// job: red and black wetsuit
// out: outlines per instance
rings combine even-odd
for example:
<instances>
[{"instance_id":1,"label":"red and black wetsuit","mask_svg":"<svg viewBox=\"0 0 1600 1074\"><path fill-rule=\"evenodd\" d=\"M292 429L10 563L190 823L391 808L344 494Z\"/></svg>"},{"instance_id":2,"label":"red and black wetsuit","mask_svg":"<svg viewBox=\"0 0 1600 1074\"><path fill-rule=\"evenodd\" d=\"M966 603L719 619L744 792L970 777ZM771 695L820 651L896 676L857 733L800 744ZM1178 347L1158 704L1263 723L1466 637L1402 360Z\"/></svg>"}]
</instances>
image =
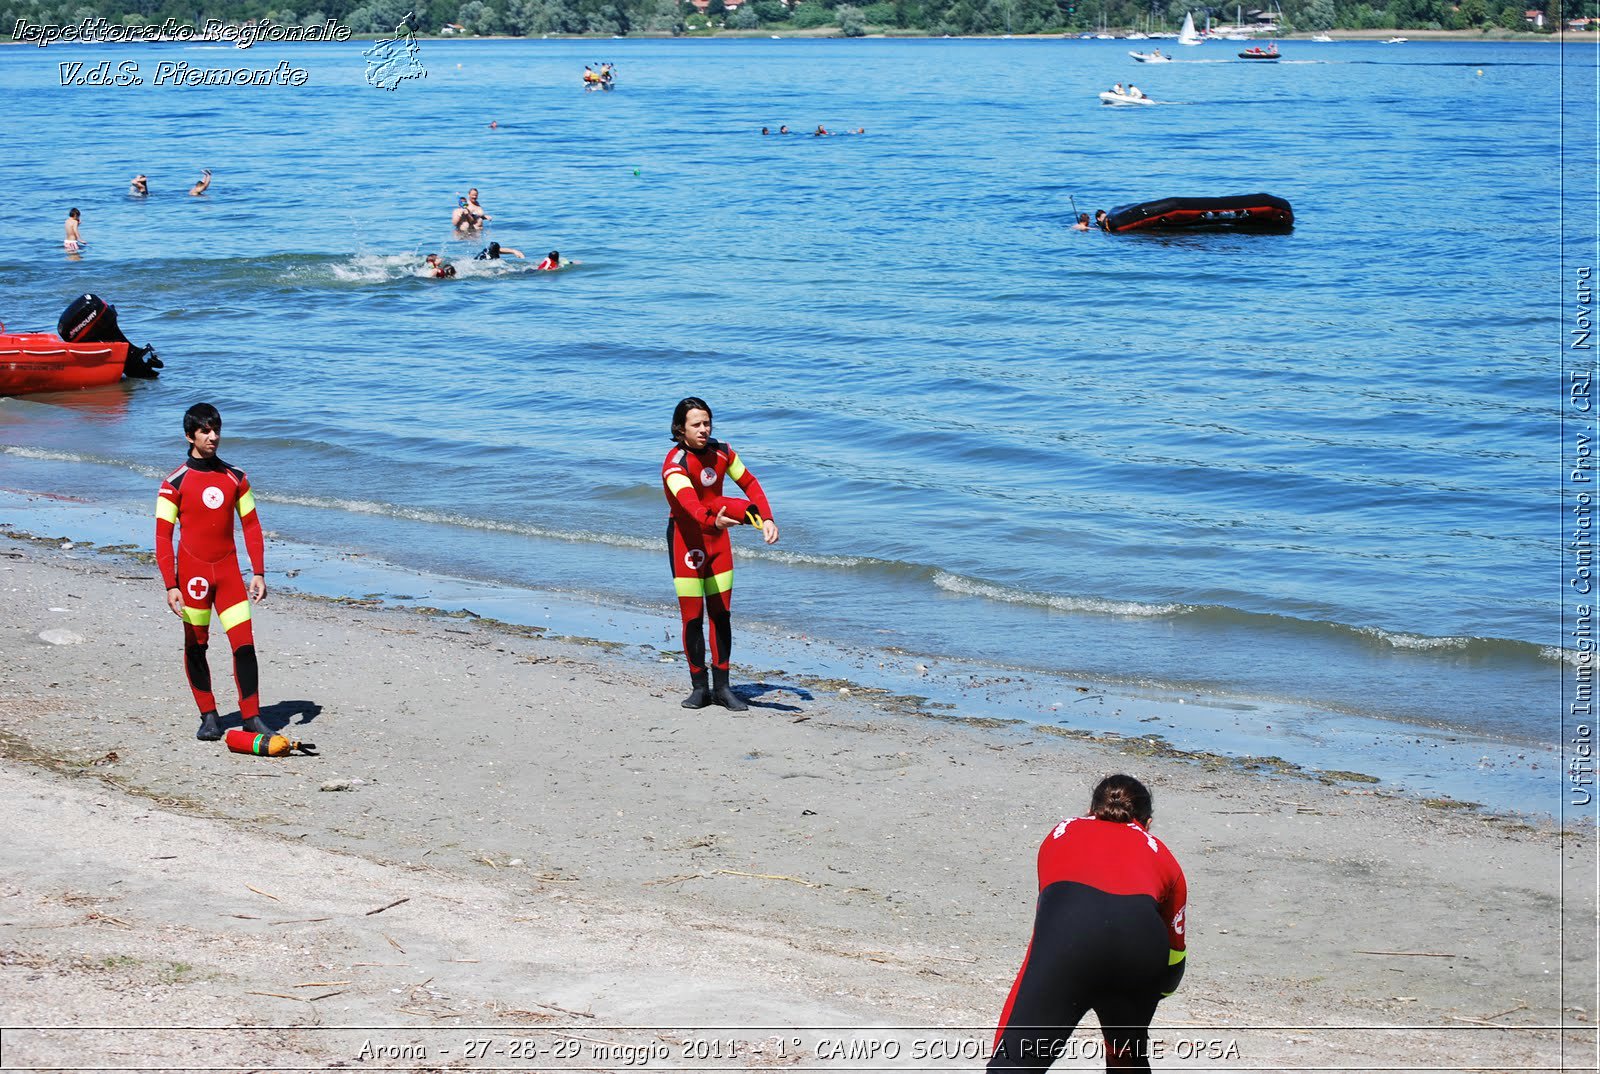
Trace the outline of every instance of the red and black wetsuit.
<instances>
[{"instance_id":1,"label":"red and black wetsuit","mask_svg":"<svg viewBox=\"0 0 1600 1074\"><path fill-rule=\"evenodd\" d=\"M217 711L206 654L213 606L232 647L241 718L247 720L258 715L258 664L253 644L250 601L238 565L233 523L235 513L240 518L253 574L263 574L264 549L263 534L246 474L216 458L202 459L191 457L161 483L156 509L156 556L165 587L181 589L184 604L185 670L200 713ZM176 556L173 547L174 526L180 530Z\"/></svg>"},{"instance_id":2,"label":"red and black wetsuit","mask_svg":"<svg viewBox=\"0 0 1600 1074\"><path fill-rule=\"evenodd\" d=\"M1187 889L1183 871L1169 850L1137 823L1118 823L1085 817L1060 822L1044 840L1038 855L1039 896L1032 942L1001 1015L989 1070L1043 1072L1058 1056L1084 1014L1093 1008L1104 1030L1108 1070L1148 1071L1148 1027L1159 1000L1175 990L1184 970Z\"/></svg>"},{"instance_id":3,"label":"red and black wetsuit","mask_svg":"<svg viewBox=\"0 0 1600 1074\"><path fill-rule=\"evenodd\" d=\"M731 646L731 602L733 582L732 544L727 532L714 525L719 510L730 503L721 496L724 476L732 479L764 519L771 518L770 507L758 481L745 467L730 445L711 439L702 451L694 452L680 444L671 448L662 466L662 481L670 509L666 536L684 631L684 650L693 676L707 671L703 619L708 608L711 621L711 666L726 672ZM737 509L729 508L729 515L738 519Z\"/></svg>"}]
</instances>

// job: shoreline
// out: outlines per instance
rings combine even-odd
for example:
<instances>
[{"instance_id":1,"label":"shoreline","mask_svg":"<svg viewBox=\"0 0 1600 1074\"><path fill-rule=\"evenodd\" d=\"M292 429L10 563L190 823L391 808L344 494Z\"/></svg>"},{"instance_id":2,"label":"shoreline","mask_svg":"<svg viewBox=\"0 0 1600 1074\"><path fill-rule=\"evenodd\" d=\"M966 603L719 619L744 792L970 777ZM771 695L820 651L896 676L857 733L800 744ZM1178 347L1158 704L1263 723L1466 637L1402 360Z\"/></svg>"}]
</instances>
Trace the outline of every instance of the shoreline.
<instances>
[{"instance_id":1,"label":"shoreline","mask_svg":"<svg viewBox=\"0 0 1600 1074\"><path fill-rule=\"evenodd\" d=\"M1454 1056L1465 1066L1555 1065L1565 1024L1555 976L1566 923L1592 921L1593 893L1559 888L1561 849L1588 855L1594 835L1440 810L1358 789L1121 753L1102 743L1043 735L996 742L961 724L917 720L858 699L787 687L752 696L750 713L679 709L677 690L639 656L461 620L393 613L275 593L257 611L265 719L319 745L320 756L264 760L196 742L177 640L151 567L13 540L0 541L0 801L33 819L8 840L0 986L15 1026L67 1026L59 1032L7 1030L12 1063L73 1066L130 1046L104 1026L168 1026L133 1053L254 1065L348 1063L361 1039L433 1041L434 1051L404 1069L433 1069L444 1033L472 1024L524 1036L556 1026L625 1045L653 1037L627 1028L723 1025L747 1047L735 1069L770 1068L772 1037L802 1036L818 1069L827 1069L811 1026L922 1026L983 1042L1027 941L1037 840L1108 770L1132 770L1156 790L1158 829L1190 875L1192 968L1182 990L1157 1013L1158 1037L1232 1040L1245 1064L1278 1069L1325 1065L1330 1048L1353 1070ZM285 1028L283 1036L215 1035L218 1026ZM225 711L233 691L216 645L211 657ZM47 646L38 633L65 628L83 640ZM1252 1026L1311 1026L1292 1035ZM1234 1064L1210 1056L1184 1069ZM41 972L67 987L38 989Z\"/></svg>"},{"instance_id":2,"label":"shoreline","mask_svg":"<svg viewBox=\"0 0 1600 1074\"><path fill-rule=\"evenodd\" d=\"M797 626L744 622L738 629L734 674L756 678L749 691L790 688L868 701L884 712L980 729L997 742L1034 734L1117 743L1130 755L1187 757L1208 768L1274 771L1305 780L1370 788L1444 809L1481 810L1504 818L1549 818L1560 795L1558 746L1490 737L1465 730L1342 712L1324 706L1231 695L1217 691L1147 686L909 652L889 646L848 645L796 631ZM376 556L298 544L269 532L270 587L339 605L440 615L509 631L575 639L661 666L659 678L669 692L684 678L676 621L665 609L618 605L585 595L426 574L384 562ZM53 494L0 488L0 502L11 521L0 535L50 547L66 542L80 549L149 563L142 516Z\"/></svg>"}]
</instances>

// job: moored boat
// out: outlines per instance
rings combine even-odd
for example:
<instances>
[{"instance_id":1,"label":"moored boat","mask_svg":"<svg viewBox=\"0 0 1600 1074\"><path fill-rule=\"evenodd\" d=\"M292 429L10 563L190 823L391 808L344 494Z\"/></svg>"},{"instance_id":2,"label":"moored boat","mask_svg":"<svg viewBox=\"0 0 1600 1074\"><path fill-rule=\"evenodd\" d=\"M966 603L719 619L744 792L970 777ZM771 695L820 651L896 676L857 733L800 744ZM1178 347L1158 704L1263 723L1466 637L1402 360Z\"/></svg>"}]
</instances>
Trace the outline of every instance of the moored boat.
<instances>
[{"instance_id":1,"label":"moored boat","mask_svg":"<svg viewBox=\"0 0 1600 1074\"><path fill-rule=\"evenodd\" d=\"M1168 198L1116 207L1108 213L1106 230L1116 233L1181 230L1268 232L1287 232L1293 230L1294 220L1292 208L1287 200L1265 193L1248 195L1192 198Z\"/></svg>"},{"instance_id":2,"label":"moored boat","mask_svg":"<svg viewBox=\"0 0 1600 1074\"><path fill-rule=\"evenodd\" d=\"M0 396L86 388L112 384L124 376L153 379L163 364L151 348L135 346L123 336L117 323L115 308L91 293L74 301L60 317L57 333L39 332L18 333L6 331L0 322Z\"/></svg>"},{"instance_id":3,"label":"moored boat","mask_svg":"<svg viewBox=\"0 0 1600 1074\"><path fill-rule=\"evenodd\" d=\"M129 347L127 343L70 343L51 333L6 333L0 323L0 396L92 387L114 383L122 377Z\"/></svg>"}]
</instances>

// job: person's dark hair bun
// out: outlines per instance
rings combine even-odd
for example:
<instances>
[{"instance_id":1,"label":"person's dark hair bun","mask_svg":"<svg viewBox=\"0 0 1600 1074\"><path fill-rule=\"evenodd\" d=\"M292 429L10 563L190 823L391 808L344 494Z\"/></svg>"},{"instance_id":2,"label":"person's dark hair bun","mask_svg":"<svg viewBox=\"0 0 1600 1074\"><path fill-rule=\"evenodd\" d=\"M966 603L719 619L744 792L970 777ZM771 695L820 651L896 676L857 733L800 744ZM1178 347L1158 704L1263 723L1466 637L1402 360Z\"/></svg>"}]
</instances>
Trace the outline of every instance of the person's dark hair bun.
<instances>
[{"instance_id":1,"label":"person's dark hair bun","mask_svg":"<svg viewBox=\"0 0 1600 1074\"><path fill-rule=\"evenodd\" d=\"M1094 818L1117 823L1136 822L1147 825L1153 814L1153 800L1150 792L1137 778L1124 774L1115 774L1102 779L1094 790L1089 812Z\"/></svg>"}]
</instances>

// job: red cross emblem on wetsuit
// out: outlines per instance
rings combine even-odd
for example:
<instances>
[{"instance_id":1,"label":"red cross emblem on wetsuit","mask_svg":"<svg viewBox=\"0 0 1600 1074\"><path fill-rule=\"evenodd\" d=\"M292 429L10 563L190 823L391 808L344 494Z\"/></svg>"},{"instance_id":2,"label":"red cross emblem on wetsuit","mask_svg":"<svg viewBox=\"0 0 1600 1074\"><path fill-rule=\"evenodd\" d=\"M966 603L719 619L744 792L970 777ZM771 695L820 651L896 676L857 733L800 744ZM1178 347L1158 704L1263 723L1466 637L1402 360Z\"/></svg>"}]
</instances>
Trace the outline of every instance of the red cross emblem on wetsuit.
<instances>
[{"instance_id":1,"label":"red cross emblem on wetsuit","mask_svg":"<svg viewBox=\"0 0 1600 1074\"><path fill-rule=\"evenodd\" d=\"M196 601L204 600L209 590L209 584L205 578L196 576L190 579L187 589L189 596Z\"/></svg>"},{"instance_id":2,"label":"red cross emblem on wetsuit","mask_svg":"<svg viewBox=\"0 0 1600 1074\"><path fill-rule=\"evenodd\" d=\"M684 559L688 567L694 570L699 570L704 563L706 558L704 550L697 548L686 551Z\"/></svg>"}]
</instances>

